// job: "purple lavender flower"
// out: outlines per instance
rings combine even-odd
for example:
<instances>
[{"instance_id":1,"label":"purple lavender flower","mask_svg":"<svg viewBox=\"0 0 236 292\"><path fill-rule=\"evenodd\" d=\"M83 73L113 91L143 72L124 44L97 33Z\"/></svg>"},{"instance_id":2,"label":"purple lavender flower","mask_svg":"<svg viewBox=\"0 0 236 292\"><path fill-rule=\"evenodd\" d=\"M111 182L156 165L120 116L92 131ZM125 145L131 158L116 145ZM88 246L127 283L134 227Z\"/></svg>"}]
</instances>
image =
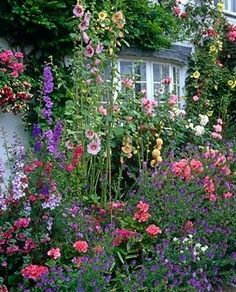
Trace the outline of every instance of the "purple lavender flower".
<instances>
[{"instance_id":1,"label":"purple lavender flower","mask_svg":"<svg viewBox=\"0 0 236 292\"><path fill-rule=\"evenodd\" d=\"M43 100L45 104L45 106L42 110L41 113L42 115L49 124L52 122L52 111L53 103L49 95L53 92L53 88L54 88L52 71L50 66L48 65L47 64L44 68L43 75Z\"/></svg>"}]
</instances>

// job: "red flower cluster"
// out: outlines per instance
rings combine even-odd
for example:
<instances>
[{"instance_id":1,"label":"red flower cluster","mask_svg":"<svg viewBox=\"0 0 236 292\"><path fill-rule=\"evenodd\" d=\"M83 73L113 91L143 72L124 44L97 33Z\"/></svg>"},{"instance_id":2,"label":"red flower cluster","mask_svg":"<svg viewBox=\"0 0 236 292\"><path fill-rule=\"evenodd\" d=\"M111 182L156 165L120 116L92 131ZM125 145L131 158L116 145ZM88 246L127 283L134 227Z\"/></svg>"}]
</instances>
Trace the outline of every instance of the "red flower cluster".
<instances>
[{"instance_id":1,"label":"red flower cluster","mask_svg":"<svg viewBox=\"0 0 236 292\"><path fill-rule=\"evenodd\" d=\"M49 272L48 268L45 266L34 265L30 265L21 270L21 275L25 278L36 280L38 279Z\"/></svg>"},{"instance_id":2,"label":"red flower cluster","mask_svg":"<svg viewBox=\"0 0 236 292\"><path fill-rule=\"evenodd\" d=\"M145 222L149 220L150 214L148 213L149 207L149 205L148 204L141 201L137 204L136 208L137 206L138 211L134 213L133 219L141 223L141 222Z\"/></svg>"},{"instance_id":3,"label":"red flower cluster","mask_svg":"<svg viewBox=\"0 0 236 292\"><path fill-rule=\"evenodd\" d=\"M153 224L152 224L150 225L146 228L146 230L147 234L153 237L157 236L157 235L162 233L161 229L159 229L161 228Z\"/></svg>"},{"instance_id":4,"label":"red flower cluster","mask_svg":"<svg viewBox=\"0 0 236 292\"><path fill-rule=\"evenodd\" d=\"M71 172L72 171L75 169L78 164L79 163L84 151L82 145L79 145L75 147L73 154L71 163L66 166L67 171Z\"/></svg>"},{"instance_id":5,"label":"red flower cluster","mask_svg":"<svg viewBox=\"0 0 236 292\"><path fill-rule=\"evenodd\" d=\"M129 230L125 229L121 229L117 228L115 231L115 237L113 241L113 245L115 246L119 246L122 243L126 242L131 238L135 238L137 235L138 234L134 231Z\"/></svg>"}]
</instances>

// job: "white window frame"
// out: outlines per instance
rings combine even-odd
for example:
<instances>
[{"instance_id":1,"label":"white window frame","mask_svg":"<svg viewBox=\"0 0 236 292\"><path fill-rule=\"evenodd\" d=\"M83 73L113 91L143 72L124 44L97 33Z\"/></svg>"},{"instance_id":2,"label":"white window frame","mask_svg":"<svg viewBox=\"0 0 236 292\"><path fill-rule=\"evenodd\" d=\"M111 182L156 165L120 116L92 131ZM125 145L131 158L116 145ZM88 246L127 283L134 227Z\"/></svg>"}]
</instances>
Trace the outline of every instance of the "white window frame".
<instances>
[{"instance_id":1,"label":"white window frame","mask_svg":"<svg viewBox=\"0 0 236 292\"><path fill-rule=\"evenodd\" d=\"M216 5L221 2L225 3L224 4L224 11L227 15L228 14L232 15L236 17L236 11L233 11L233 1L236 1L236 0L216 0L216 1L214 0L215 5Z\"/></svg>"},{"instance_id":2,"label":"white window frame","mask_svg":"<svg viewBox=\"0 0 236 292\"><path fill-rule=\"evenodd\" d=\"M151 99L153 99L155 94L154 95L153 66L155 64L164 65L168 65L169 67L169 76L167 76L171 78L170 88L169 86L169 92L172 93L174 89L174 83L173 69L174 67L179 70L179 85L178 83L179 89L179 98L178 103L180 107L183 107L185 103L183 98L184 94L184 89L186 73L186 67L179 63L175 62L167 62L160 59L141 59L143 60L127 57L121 57L123 58L119 58L118 65L118 70L120 73L120 63L123 62L129 62L136 63L141 62L146 64L146 83L147 97Z\"/></svg>"}]
</instances>

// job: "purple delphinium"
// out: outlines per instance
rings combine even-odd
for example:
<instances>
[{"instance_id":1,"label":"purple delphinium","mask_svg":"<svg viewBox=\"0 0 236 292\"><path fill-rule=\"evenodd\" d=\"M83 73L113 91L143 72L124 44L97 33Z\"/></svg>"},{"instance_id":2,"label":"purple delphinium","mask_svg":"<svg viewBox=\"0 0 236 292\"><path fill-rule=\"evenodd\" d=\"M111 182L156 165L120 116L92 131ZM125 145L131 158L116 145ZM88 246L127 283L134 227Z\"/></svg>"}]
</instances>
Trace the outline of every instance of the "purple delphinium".
<instances>
[{"instance_id":1,"label":"purple delphinium","mask_svg":"<svg viewBox=\"0 0 236 292\"><path fill-rule=\"evenodd\" d=\"M51 68L48 64L44 67L43 74L43 100L45 104L45 105L41 112L42 115L49 124L53 123L52 122L52 111L53 103L50 97L50 95L53 91L54 86L53 81L52 69Z\"/></svg>"},{"instance_id":2,"label":"purple delphinium","mask_svg":"<svg viewBox=\"0 0 236 292\"><path fill-rule=\"evenodd\" d=\"M60 156L60 152L59 152L58 148L60 141L62 133L63 127L61 122L59 121L58 121L55 126L54 131L52 130L48 130L42 135L47 139L48 147L48 151L52 154L57 158Z\"/></svg>"}]
</instances>

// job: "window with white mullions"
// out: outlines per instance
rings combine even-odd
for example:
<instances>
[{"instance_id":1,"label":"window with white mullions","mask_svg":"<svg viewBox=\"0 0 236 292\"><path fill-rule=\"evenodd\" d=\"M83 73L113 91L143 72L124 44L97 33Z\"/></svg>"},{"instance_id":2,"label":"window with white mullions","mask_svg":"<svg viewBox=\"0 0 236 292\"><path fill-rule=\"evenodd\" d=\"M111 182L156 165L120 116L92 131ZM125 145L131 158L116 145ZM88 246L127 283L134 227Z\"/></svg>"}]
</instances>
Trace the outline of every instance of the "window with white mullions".
<instances>
[{"instance_id":1,"label":"window with white mullions","mask_svg":"<svg viewBox=\"0 0 236 292\"><path fill-rule=\"evenodd\" d=\"M120 68L121 80L125 78L133 78L131 79L135 80L135 90L136 92L140 92L141 90L146 89L147 85L146 86L147 81L146 70L146 64L141 62L129 61L121 60L120 63ZM121 83L121 88L123 88L123 86Z\"/></svg>"}]
</instances>

